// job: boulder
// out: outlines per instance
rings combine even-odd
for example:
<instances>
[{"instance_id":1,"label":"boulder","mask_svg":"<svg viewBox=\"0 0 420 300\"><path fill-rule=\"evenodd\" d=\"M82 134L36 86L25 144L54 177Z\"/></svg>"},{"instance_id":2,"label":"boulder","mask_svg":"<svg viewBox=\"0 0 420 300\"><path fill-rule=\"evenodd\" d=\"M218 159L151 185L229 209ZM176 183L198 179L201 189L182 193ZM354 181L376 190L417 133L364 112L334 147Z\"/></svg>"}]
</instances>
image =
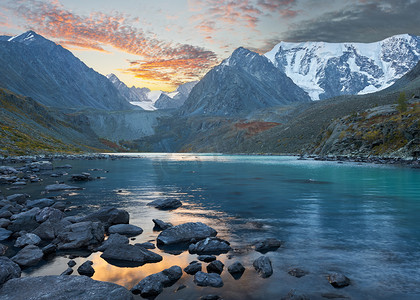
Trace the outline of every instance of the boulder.
<instances>
[{"instance_id":1,"label":"boulder","mask_svg":"<svg viewBox=\"0 0 420 300\"><path fill-rule=\"evenodd\" d=\"M35 234L31 233L26 233L17 238L17 239L14 245L14 247L18 247L19 248L24 247L28 245L37 245L41 242L41 238Z\"/></svg>"},{"instance_id":2,"label":"boulder","mask_svg":"<svg viewBox=\"0 0 420 300\"><path fill-rule=\"evenodd\" d=\"M57 248L57 246L55 244L51 243L42 248L42 251L44 255L45 256L56 252Z\"/></svg>"},{"instance_id":3,"label":"boulder","mask_svg":"<svg viewBox=\"0 0 420 300\"><path fill-rule=\"evenodd\" d=\"M70 267L68 268L63 272L59 275L71 275L73 273L73 269Z\"/></svg>"},{"instance_id":4,"label":"boulder","mask_svg":"<svg viewBox=\"0 0 420 300\"><path fill-rule=\"evenodd\" d=\"M184 243L188 243L192 240L199 240L218 235L217 234L217 231L210 227L200 222L192 222L174 226L164 230L158 235L157 240L158 245L168 245Z\"/></svg>"},{"instance_id":5,"label":"boulder","mask_svg":"<svg viewBox=\"0 0 420 300\"><path fill-rule=\"evenodd\" d=\"M210 237L195 243L197 244L191 244L189 247L189 252L192 254L213 254L218 255L220 254L229 252L231 250L230 243L224 240L220 239L216 237Z\"/></svg>"},{"instance_id":6,"label":"boulder","mask_svg":"<svg viewBox=\"0 0 420 300\"><path fill-rule=\"evenodd\" d=\"M158 209L163 210L172 210L182 206L182 202L176 199L158 199L147 204L148 206L152 206Z\"/></svg>"},{"instance_id":7,"label":"boulder","mask_svg":"<svg viewBox=\"0 0 420 300\"><path fill-rule=\"evenodd\" d=\"M145 278L132 288L132 293L139 294L143 297L154 297L161 293L164 287L167 287L172 285L181 278L182 274L182 269L178 266L172 266L171 268L167 269L155 274L150 275Z\"/></svg>"},{"instance_id":8,"label":"boulder","mask_svg":"<svg viewBox=\"0 0 420 300\"><path fill-rule=\"evenodd\" d=\"M340 273L332 273L327 276L327 279L332 286L336 288L342 288L347 286L350 285L351 282L349 278L348 278L344 275Z\"/></svg>"},{"instance_id":9,"label":"boulder","mask_svg":"<svg viewBox=\"0 0 420 300\"><path fill-rule=\"evenodd\" d=\"M61 233L60 232L57 238L58 242L57 245L59 250L68 249L74 249L83 248L101 243L104 239L105 230L102 224L98 222L91 222L87 221L73 224L66 226Z\"/></svg>"},{"instance_id":10,"label":"boulder","mask_svg":"<svg viewBox=\"0 0 420 300\"><path fill-rule=\"evenodd\" d=\"M129 243L129 239L125 236L116 233L109 235L108 239L103 242L101 246L100 246L95 250L104 252L108 247L113 246L117 246L123 244L127 244Z\"/></svg>"},{"instance_id":11,"label":"boulder","mask_svg":"<svg viewBox=\"0 0 420 300\"><path fill-rule=\"evenodd\" d=\"M112 264L119 266L137 266L142 265L146 263L153 263L158 262L162 260L162 256L160 255L138 246L127 244L121 244L117 245L112 245L106 248L102 254L101 257L106 260Z\"/></svg>"},{"instance_id":12,"label":"boulder","mask_svg":"<svg viewBox=\"0 0 420 300\"><path fill-rule=\"evenodd\" d=\"M29 196L26 194L15 194L8 196L6 199L11 202L14 202L18 204L25 204Z\"/></svg>"},{"instance_id":13,"label":"boulder","mask_svg":"<svg viewBox=\"0 0 420 300\"><path fill-rule=\"evenodd\" d=\"M11 223L10 220L4 218L0 218L0 228L5 228Z\"/></svg>"},{"instance_id":14,"label":"boulder","mask_svg":"<svg viewBox=\"0 0 420 300\"><path fill-rule=\"evenodd\" d=\"M149 242L144 242L146 243L137 243L134 245L142 247L146 249L154 249L156 248L154 244Z\"/></svg>"},{"instance_id":15,"label":"boulder","mask_svg":"<svg viewBox=\"0 0 420 300\"><path fill-rule=\"evenodd\" d=\"M74 181L89 181L93 180L93 178L90 173L82 173L80 174L72 174L71 176L71 180Z\"/></svg>"},{"instance_id":16,"label":"boulder","mask_svg":"<svg viewBox=\"0 0 420 300\"><path fill-rule=\"evenodd\" d=\"M64 218L65 216L65 214L61 211L55 208L49 207L45 207L35 216L35 220L40 223L50 220L53 222L58 221Z\"/></svg>"},{"instance_id":17,"label":"boulder","mask_svg":"<svg viewBox=\"0 0 420 300\"><path fill-rule=\"evenodd\" d=\"M92 266L93 262L89 260L88 260L78 267L77 270L80 275L84 275L90 277L91 277L94 275L95 271L93 267Z\"/></svg>"},{"instance_id":18,"label":"boulder","mask_svg":"<svg viewBox=\"0 0 420 300\"><path fill-rule=\"evenodd\" d=\"M206 273L199 271L194 276L194 282L199 286L223 287L223 282L219 274L215 273Z\"/></svg>"},{"instance_id":19,"label":"boulder","mask_svg":"<svg viewBox=\"0 0 420 300\"><path fill-rule=\"evenodd\" d=\"M274 251L278 249L282 244L283 242L277 239L273 238L268 238L268 239L257 241L254 245L255 250L259 252L264 254L270 251Z\"/></svg>"},{"instance_id":20,"label":"boulder","mask_svg":"<svg viewBox=\"0 0 420 300\"><path fill-rule=\"evenodd\" d=\"M221 274L223 270L224 266L224 264L219 260L214 260L216 261L212 261L208 266L207 264L207 272L210 273L214 273Z\"/></svg>"},{"instance_id":21,"label":"boulder","mask_svg":"<svg viewBox=\"0 0 420 300\"><path fill-rule=\"evenodd\" d=\"M153 230L156 231L161 231L169 228L174 226L171 223L165 222L161 220L157 219L152 219L152 220L154 223L155 224Z\"/></svg>"},{"instance_id":22,"label":"boulder","mask_svg":"<svg viewBox=\"0 0 420 300\"><path fill-rule=\"evenodd\" d=\"M38 207L42 209L43 208L51 206L55 203L55 201L51 199L47 198L41 198L43 199L29 200L26 202L26 206L29 208L31 208Z\"/></svg>"},{"instance_id":23,"label":"boulder","mask_svg":"<svg viewBox=\"0 0 420 300\"><path fill-rule=\"evenodd\" d=\"M121 224L128 224L129 222L129 213L126 211L121 209L117 209L112 207L107 207L109 208L103 208L97 211L87 215L79 220L81 221L85 221L102 222L104 225L106 230L107 229L112 225Z\"/></svg>"},{"instance_id":24,"label":"boulder","mask_svg":"<svg viewBox=\"0 0 420 300\"><path fill-rule=\"evenodd\" d=\"M184 267L184 272L190 275L193 275L199 271L203 270L202 269L202 264L196 261L192 261L185 269Z\"/></svg>"},{"instance_id":25,"label":"boulder","mask_svg":"<svg viewBox=\"0 0 420 300\"><path fill-rule=\"evenodd\" d=\"M13 232L27 231L31 231L36 228L39 224L36 220L36 215L40 212L40 208L36 207L34 208L33 208L28 211L22 212L18 214L12 215L11 218L12 221L7 228L9 230Z\"/></svg>"},{"instance_id":26,"label":"boulder","mask_svg":"<svg viewBox=\"0 0 420 300\"><path fill-rule=\"evenodd\" d=\"M0 244L0 256L6 255L5 254L8 248L6 245Z\"/></svg>"},{"instance_id":27,"label":"boulder","mask_svg":"<svg viewBox=\"0 0 420 300\"><path fill-rule=\"evenodd\" d=\"M75 266L76 264L76 262L72 259L68 261L67 265L71 268Z\"/></svg>"},{"instance_id":28,"label":"boulder","mask_svg":"<svg viewBox=\"0 0 420 300\"><path fill-rule=\"evenodd\" d=\"M65 184L51 184L46 186L45 189L48 192L61 191L70 190L81 190L84 188L73 186L72 186Z\"/></svg>"},{"instance_id":29,"label":"boulder","mask_svg":"<svg viewBox=\"0 0 420 300\"><path fill-rule=\"evenodd\" d=\"M215 260L216 260L216 256L210 255L199 255L197 258L198 260L203 261L209 263L207 262L211 262Z\"/></svg>"},{"instance_id":30,"label":"boulder","mask_svg":"<svg viewBox=\"0 0 420 300\"><path fill-rule=\"evenodd\" d=\"M13 231L10 231L4 228L0 228L0 241L6 240L11 236L12 232Z\"/></svg>"},{"instance_id":31,"label":"boulder","mask_svg":"<svg viewBox=\"0 0 420 300\"><path fill-rule=\"evenodd\" d=\"M0 209L0 218L4 218L8 219L9 218L13 215L12 212L10 212L6 207L5 209L4 207Z\"/></svg>"},{"instance_id":32,"label":"boulder","mask_svg":"<svg viewBox=\"0 0 420 300\"><path fill-rule=\"evenodd\" d=\"M245 268L240 262L236 261L228 267L228 271L236 280L240 278L244 272L245 270Z\"/></svg>"},{"instance_id":33,"label":"boulder","mask_svg":"<svg viewBox=\"0 0 420 300\"><path fill-rule=\"evenodd\" d=\"M39 162L34 162L27 165L27 167L32 168L30 169L47 170L52 170L53 168L53 166L51 162L49 161L37 161Z\"/></svg>"},{"instance_id":34,"label":"boulder","mask_svg":"<svg viewBox=\"0 0 420 300\"><path fill-rule=\"evenodd\" d=\"M21 250L14 256L11 259L20 266L23 267L27 267L35 265L42 259L44 254L40 248L34 245L28 245Z\"/></svg>"},{"instance_id":35,"label":"boulder","mask_svg":"<svg viewBox=\"0 0 420 300\"><path fill-rule=\"evenodd\" d=\"M21 270L18 264L17 264L8 258L3 256L0 256L0 286L6 282L7 281L14 278L19 278L21 275ZM0 299L2 299L1 296Z\"/></svg>"},{"instance_id":36,"label":"boulder","mask_svg":"<svg viewBox=\"0 0 420 300\"><path fill-rule=\"evenodd\" d=\"M268 257L264 256L261 256L253 262L253 265L256 270L258 273L262 278L266 278L270 277L273 273L273 271L271 261Z\"/></svg>"},{"instance_id":37,"label":"boulder","mask_svg":"<svg viewBox=\"0 0 420 300\"><path fill-rule=\"evenodd\" d=\"M0 291L0 299L14 299L18 300L31 299L43 299L66 300L133 300L133 295L127 289L119 285L112 283L93 280L85 276L42 276L40 277L27 277L14 279L10 280L4 285Z\"/></svg>"},{"instance_id":38,"label":"boulder","mask_svg":"<svg viewBox=\"0 0 420 300\"><path fill-rule=\"evenodd\" d=\"M41 224L34 230L31 232L37 235L43 240L52 240L56 238L60 233L64 231L65 230L63 229L72 224L68 221L62 220L58 221L54 221L48 220Z\"/></svg>"},{"instance_id":39,"label":"boulder","mask_svg":"<svg viewBox=\"0 0 420 300\"><path fill-rule=\"evenodd\" d=\"M108 230L110 234L116 233L119 234L129 236L136 236L142 233L143 231L143 229L137 226L129 224L118 224L116 225L110 226Z\"/></svg>"}]
</instances>

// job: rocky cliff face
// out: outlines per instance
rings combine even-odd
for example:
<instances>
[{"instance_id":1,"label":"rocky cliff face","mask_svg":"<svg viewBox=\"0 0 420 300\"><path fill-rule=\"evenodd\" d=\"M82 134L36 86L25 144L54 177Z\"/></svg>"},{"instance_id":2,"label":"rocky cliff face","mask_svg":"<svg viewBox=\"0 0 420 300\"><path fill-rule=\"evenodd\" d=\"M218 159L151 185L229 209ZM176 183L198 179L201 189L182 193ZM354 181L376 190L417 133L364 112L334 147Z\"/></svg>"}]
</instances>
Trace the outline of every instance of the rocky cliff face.
<instances>
[{"instance_id":1,"label":"rocky cliff face","mask_svg":"<svg viewBox=\"0 0 420 300\"><path fill-rule=\"evenodd\" d=\"M193 88L197 83L197 81L192 81L194 82L188 82L179 86L178 87L175 92L169 93L162 93L159 98L154 104L156 108L161 109L176 109L181 107L185 102L191 92Z\"/></svg>"}]
</instances>

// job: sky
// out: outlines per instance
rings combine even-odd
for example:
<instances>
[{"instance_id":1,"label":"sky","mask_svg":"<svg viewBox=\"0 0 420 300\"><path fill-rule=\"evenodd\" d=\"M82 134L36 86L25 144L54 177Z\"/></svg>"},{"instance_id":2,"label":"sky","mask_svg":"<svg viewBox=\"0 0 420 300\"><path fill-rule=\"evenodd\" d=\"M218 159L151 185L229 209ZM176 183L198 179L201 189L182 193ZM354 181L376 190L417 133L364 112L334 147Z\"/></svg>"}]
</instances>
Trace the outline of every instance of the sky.
<instances>
[{"instance_id":1,"label":"sky","mask_svg":"<svg viewBox=\"0 0 420 300\"><path fill-rule=\"evenodd\" d=\"M260 53L267 52L280 41L295 42L313 41L336 42L374 42L393 35L406 33L420 36L420 0L224 0L68 0L0 0L0 35L15 35L32 30L68 49L87 65L104 75L114 73L129 86L147 87L153 90L173 91L180 84L199 79L208 71L227 57L237 48L241 46Z\"/></svg>"}]
</instances>

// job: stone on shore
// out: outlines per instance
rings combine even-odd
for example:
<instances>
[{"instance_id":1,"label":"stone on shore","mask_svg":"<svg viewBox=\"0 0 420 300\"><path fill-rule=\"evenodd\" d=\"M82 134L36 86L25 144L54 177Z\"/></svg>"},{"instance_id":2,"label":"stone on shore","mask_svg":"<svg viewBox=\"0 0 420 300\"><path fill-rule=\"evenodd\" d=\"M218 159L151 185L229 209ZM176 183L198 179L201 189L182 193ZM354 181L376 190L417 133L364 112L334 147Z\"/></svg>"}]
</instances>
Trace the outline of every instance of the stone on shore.
<instances>
[{"instance_id":1,"label":"stone on shore","mask_svg":"<svg viewBox=\"0 0 420 300\"><path fill-rule=\"evenodd\" d=\"M142 233L143 231L143 229L137 226L129 224L118 224L116 225L110 226L108 230L110 234L114 234L115 233L128 236L136 236Z\"/></svg>"},{"instance_id":2,"label":"stone on shore","mask_svg":"<svg viewBox=\"0 0 420 300\"><path fill-rule=\"evenodd\" d=\"M342 288L347 286L351 283L349 278L348 278L344 275L340 273L332 273L327 276L327 279L332 286L336 288Z\"/></svg>"},{"instance_id":3,"label":"stone on shore","mask_svg":"<svg viewBox=\"0 0 420 300\"><path fill-rule=\"evenodd\" d=\"M143 242L145 243L137 243L134 245L142 247L146 249L155 249L156 247L153 243L147 242Z\"/></svg>"},{"instance_id":4,"label":"stone on shore","mask_svg":"<svg viewBox=\"0 0 420 300\"><path fill-rule=\"evenodd\" d=\"M52 206L55 202L54 200L47 198L41 198L43 199L29 200L26 202L26 206L29 208L31 208L38 207L42 209L43 208Z\"/></svg>"},{"instance_id":5,"label":"stone on shore","mask_svg":"<svg viewBox=\"0 0 420 300\"><path fill-rule=\"evenodd\" d=\"M63 229L72 224L68 221L63 220L55 221L47 220L41 224L34 230L31 232L37 235L43 240L52 240L56 238L60 233L64 231L65 230Z\"/></svg>"},{"instance_id":6,"label":"stone on shore","mask_svg":"<svg viewBox=\"0 0 420 300\"><path fill-rule=\"evenodd\" d=\"M153 263L158 262L162 260L162 256L143 248L143 247L127 244L122 244L116 245L112 244L103 251L101 257L109 262L114 265L119 265L123 266L127 264L128 265L142 265L146 263Z\"/></svg>"},{"instance_id":7,"label":"stone on shore","mask_svg":"<svg viewBox=\"0 0 420 300\"><path fill-rule=\"evenodd\" d=\"M240 278L244 272L245 270L245 268L240 262L236 261L228 267L228 271L236 280Z\"/></svg>"},{"instance_id":8,"label":"stone on shore","mask_svg":"<svg viewBox=\"0 0 420 300\"><path fill-rule=\"evenodd\" d=\"M33 208L27 211L16 214L11 216L11 224L6 228L9 230L13 232L27 231L31 231L36 228L39 224L36 220L36 215L40 212L40 208L36 207Z\"/></svg>"},{"instance_id":9,"label":"stone on shore","mask_svg":"<svg viewBox=\"0 0 420 300\"><path fill-rule=\"evenodd\" d=\"M10 231L4 228L0 228L0 241L7 240L9 238L12 233L12 231Z\"/></svg>"},{"instance_id":10,"label":"stone on shore","mask_svg":"<svg viewBox=\"0 0 420 300\"><path fill-rule=\"evenodd\" d=\"M133 296L127 289L119 285L112 283L93 280L85 276L42 276L40 277L28 277L13 279L5 283L0 291L0 299L12 299L16 300L35 299L73 300L132 300Z\"/></svg>"},{"instance_id":11,"label":"stone on shore","mask_svg":"<svg viewBox=\"0 0 420 300\"><path fill-rule=\"evenodd\" d=\"M254 245L255 250L259 252L264 254L270 251L274 251L278 249L282 244L283 242L277 239L273 238L268 238L264 240L257 241Z\"/></svg>"},{"instance_id":12,"label":"stone on shore","mask_svg":"<svg viewBox=\"0 0 420 300\"><path fill-rule=\"evenodd\" d=\"M156 231L161 231L169 228L174 226L171 223L162 221L163 220L156 219L152 219L152 220L154 223L155 224L153 230Z\"/></svg>"},{"instance_id":13,"label":"stone on shore","mask_svg":"<svg viewBox=\"0 0 420 300\"><path fill-rule=\"evenodd\" d=\"M72 186L65 184L54 184L50 185L47 185L45 188L46 191L49 192L59 191L72 190L80 190L84 189L80 187Z\"/></svg>"},{"instance_id":14,"label":"stone on shore","mask_svg":"<svg viewBox=\"0 0 420 300\"><path fill-rule=\"evenodd\" d=\"M258 273L262 278L266 278L270 277L273 273L273 271L271 261L268 257L264 256L261 256L253 262L253 265L256 270Z\"/></svg>"},{"instance_id":15,"label":"stone on shore","mask_svg":"<svg viewBox=\"0 0 420 300\"><path fill-rule=\"evenodd\" d=\"M184 267L184 272L190 275L193 275L199 271L202 271L202 264L196 261L192 261L185 269Z\"/></svg>"},{"instance_id":16,"label":"stone on shore","mask_svg":"<svg viewBox=\"0 0 420 300\"><path fill-rule=\"evenodd\" d=\"M158 209L163 210L172 210L182 206L182 202L176 199L158 199L147 204L148 206L152 206Z\"/></svg>"},{"instance_id":17,"label":"stone on shore","mask_svg":"<svg viewBox=\"0 0 420 300\"><path fill-rule=\"evenodd\" d=\"M218 255L220 254L229 252L231 250L230 243L224 240L220 239L216 237L210 237L195 243L197 244L191 244L189 247L189 252L192 254L213 254Z\"/></svg>"},{"instance_id":18,"label":"stone on shore","mask_svg":"<svg viewBox=\"0 0 420 300\"><path fill-rule=\"evenodd\" d=\"M5 254L8 248L6 245L0 244L0 256L6 255Z\"/></svg>"},{"instance_id":19,"label":"stone on shore","mask_svg":"<svg viewBox=\"0 0 420 300\"><path fill-rule=\"evenodd\" d=\"M219 260L214 260L216 261L212 261L208 266L207 264L207 272L210 273L214 273L221 274L223 272L224 264Z\"/></svg>"},{"instance_id":20,"label":"stone on shore","mask_svg":"<svg viewBox=\"0 0 420 300\"><path fill-rule=\"evenodd\" d=\"M142 280L130 290L135 294L139 294L143 297L154 297L158 295L162 292L164 287L167 287L172 285L181 278L182 274L182 269L178 266L172 266L172 267L164 270L158 273L153 274L148 276Z\"/></svg>"},{"instance_id":21,"label":"stone on shore","mask_svg":"<svg viewBox=\"0 0 420 300\"><path fill-rule=\"evenodd\" d=\"M10 220L4 218L0 218L0 228L7 228L7 226L11 223Z\"/></svg>"},{"instance_id":22,"label":"stone on shore","mask_svg":"<svg viewBox=\"0 0 420 300\"><path fill-rule=\"evenodd\" d=\"M14 278L19 278L21 275L21 270L18 264L17 264L8 258L6 257L0 256L0 286L7 281Z\"/></svg>"},{"instance_id":23,"label":"stone on shore","mask_svg":"<svg viewBox=\"0 0 420 300\"><path fill-rule=\"evenodd\" d=\"M73 269L70 267L68 268L63 272L59 275L71 275L73 273Z\"/></svg>"},{"instance_id":24,"label":"stone on shore","mask_svg":"<svg viewBox=\"0 0 420 300\"><path fill-rule=\"evenodd\" d=\"M88 260L78 267L77 270L80 275L84 275L90 277L91 277L94 275L95 271L93 267L92 266L93 262L89 260Z\"/></svg>"},{"instance_id":25,"label":"stone on shore","mask_svg":"<svg viewBox=\"0 0 420 300\"><path fill-rule=\"evenodd\" d=\"M57 236L58 242L57 246L59 250L68 249L74 249L83 248L96 245L102 242L104 239L105 230L102 224L98 222L91 222L87 221L73 224L66 226L61 233Z\"/></svg>"},{"instance_id":26,"label":"stone on shore","mask_svg":"<svg viewBox=\"0 0 420 300\"><path fill-rule=\"evenodd\" d=\"M113 246L117 246L123 244L128 244L129 242L129 241L128 237L116 233L109 235L108 239L103 242L101 246L100 246L95 250L104 252L108 247Z\"/></svg>"},{"instance_id":27,"label":"stone on shore","mask_svg":"<svg viewBox=\"0 0 420 300\"><path fill-rule=\"evenodd\" d=\"M35 234L31 233L26 233L17 238L17 239L14 245L14 247L18 247L19 248L29 245L37 245L41 242L41 238Z\"/></svg>"},{"instance_id":28,"label":"stone on shore","mask_svg":"<svg viewBox=\"0 0 420 300\"><path fill-rule=\"evenodd\" d=\"M11 202L14 202L21 205L26 203L27 199L29 196L26 194L14 194L9 196L5 199Z\"/></svg>"},{"instance_id":29,"label":"stone on shore","mask_svg":"<svg viewBox=\"0 0 420 300\"><path fill-rule=\"evenodd\" d=\"M40 223L42 223L48 220L53 221L58 221L64 218L65 216L65 214L61 211L57 209L50 207L46 207L42 209L41 210L35 217L35 220Z\"/></svg>"},{"instance_id":30,"label":"stone on shore","mask_svg":"<svg viewBox=\"0 0 420 300\"><path fill-rule=\"evenodd\" d=\"M199 271L194 276L194 282L199 286L223 287L223 282L219 274L215 273L206 273Z\"/></svg>"},{"instance_id":31,"label":"stone on shore","mask_svg":"<svg viewBox=\"0 0 420 300\"><path fill-rule=\"evenodd\" d=\"M44 254L40 248L34 245L28 245L21 250L14 256L10 259L22 267L27 267L35 265L42 259Z\"/></svg>"},{"instance_id":32,"label":"stone on shore","mask_svg":"<svg viewBox=\"0 0 420 300\"><path fill-rule=\"evenodd\" d=\"M158 235L157 239L157 243L161 245L170 245L184 243L188 243L195 239L195 240L199 240L218 235L217 234L217 231L210 227L200 222L192 222L174 226L164 230Z\"/></svg>"},{"instance_id":33,"label":"stone on shore","mask_svg":"<svg viewBox=\"0 0 420 300\"><path fill-rule=\"evenodd\" d=\"M42 248L42 251L45 257L46 256L56 252L57 248L57 246L55 244L51 243Z\"/></svg>"}]
</instances>

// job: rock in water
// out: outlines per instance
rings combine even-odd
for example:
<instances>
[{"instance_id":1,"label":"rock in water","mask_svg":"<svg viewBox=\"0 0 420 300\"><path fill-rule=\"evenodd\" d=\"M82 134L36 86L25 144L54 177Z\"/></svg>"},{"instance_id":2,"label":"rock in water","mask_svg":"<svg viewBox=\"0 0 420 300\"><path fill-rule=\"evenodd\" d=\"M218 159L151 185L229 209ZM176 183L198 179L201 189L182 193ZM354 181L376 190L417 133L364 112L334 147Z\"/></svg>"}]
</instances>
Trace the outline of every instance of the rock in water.
<instances>
[{"instance_id":1,"label":"rock in water","mask_svg":"<svg viewBox=\"0 0 420 300\"><path fill-rule=\"evenodd\" d=\"M82 218L81 222L82 221L102 222L105 225L106 229L113 225L120 224L128 224L129 222L129 213L126 211L121 209L117 209L112 207L106 207L108 208L103 208L96 212L90 214Z\"/></svg>"},{"instance_id":2,"label":"rock in water","mask_svg":"<svg viewBox=\"0 0 420 300\"><path fill-rule=\"evenodd\" d=\"M55 201L51 199L46 198L42 198L42 199L33 200L29 200L26 202L26 206L29 208L38 207L42 209L43 208L51 206L55 203Z\"/></svg>"},{"instance_id":3,"label":"rock in water","mask_svg":"<svg viewBox=\"0 0 420 300\"><path fill-rule=\"evenodd\" d=\"M34 245L28 245L21 250L14 256L11 259L20 266L23 267L27 267L35 265L42 259L44 254L40 248Z\"/></svg>"},{"instance_id":4,"label":"rock in water","mask_svg":"<svg viewBox=\"0 0 420 300\"><path fill-rule=\"evenodd\" d=\"M328 280L331 285L336 288L342 288L347 286L350 285L350 279L345 276L345 275L338 273L332 273L327 276L327 278Z\"/></svg>"},{"instance_id":5,"label":"rock in water","mask_svg":"<svg viewBox=\"0 0 420 300\"><path fill-rule=\"evenodd\" d=\"M58 242L58 249L73 249L82 248L94 245L101 243L104 239L105 230L102 224L98 222L81 222L79 223L71 224L64 228L64 230L57 236Z\"/></svg>"},{"instance_id":6,"label":"rock in water","mask_svg":"<svg viewBox=\"0 0 420 300\"><path fill-rule=\"evenodd\" d=\"M50 185L47 185L45 188L46 191L49 192L59 191L70 190L81 190L84 188L73 186L72 186L64 184L54 184Z\"/></svg>"},{"instance_id":7,"label":"rock in water","mask_svg":"<svg viewBox=\"0 0 420 300\"><path fill-rule=\"evenodd\" d=\"M223 282L219 274L215 273L210 273L210 274L199 271L194 276L194 282L199 286L223 287Z\"/></svg>"},{"instance_id":8,"label":"rock in water","mask_svg":"<svg viewBox=\"0 0 420 300\"><path fill-rule=\"evenodd\" d=\"M131 265L130 262L134 265L142 265L146 263L153 263L158 262L162 260L162 256L141 247L128 244L123 244L115 245L113 244L105 249L101 256L104 259L117 266Z\"/></svg>"},{"instance_id":9,"label":"rock in water","mask_svg":"<svg viewBox=\"0 0 420 300\"><path fill-rule=\"evenodd\" d=\"M221 261L217 260L216 260L207 265L207 272L210 273L214 273L221 274L223 270L224 266L224 265Z\"/></svg>"},{"instance_id":10,"label":"rock in water","mask_svg":"<svg viewBox=\"0 0 420 300\"><path fill-rule=\"evenodd\" d=\"M199 271L203 270L202 269L202 264L196 261L192 261L185 269L184 267L184 272L190 275L193 275Z\"/></svg>"},{"instance_id":11,"label":"rock in water","mask_svg":"<svg viewBox=\"0 0 420 300\"><path fill-rule=\"evenodd\" d=\"M217 234L217 231L210 227L200 222L192 222L179 225L166 229L159 234L157 238L157 243L161 245L170 245L174 244L187 243L194 239L199 240L218 235Z\"/></svg>"},{"instance_id":12,"label":"rock in water","mask_svg":"<svg viewBox=\"0 0 420 300\"><path fill-rule=\"evenodd\" d=\"M253 265L255 269L256 269L258 273L262 278L266 278L270 277L273 273L273 271L271 261L268 257L264 256L262 256L260 257L254 261Z\"/></svg>"},{"instance_id":13,"label":"rock in water","mask_svg":"<svg viewBox=\"0 0 420 300\"><path fill-rule=\"evenodd\" d=\"M77 270L80 275L84 275L90 277L91 277L94 275L95 271L93 267L92 266L93 262L89 260L83 263L83 264L79 266Z\"/></svg>"},{"instance_id":14,"label":"rock in water","mask_svg":"<svg viewBox=\"0 0 420 300\"><path fill-rule=\"evenodd\" d=\"M158 209L163 210L172 210L182 206L182 202L176 199L158 199L147 204L148 206L152 206Z\"/></svg>"},{"instance_id":15,"label":"rock in water","mask_svg":"<svg viewBox=\"0 0 420 300\"><path fill-rule=\"evenodd\" d=\"M153 230L157 231L161 231L171 227L173 227L174 226L170 223L168 223L158 219L152 219L155 225L153 229Z\"/></svg>"},{"instance_id":16,"label":"rock in water","mask_svg":"<svg viewBox=\"0 0 420 300\"><path fill-rule=\"evenodd\" d=\"M0 241L2 241L8 239L12 233L13 232L3 228L0 228Z\"/></svg>"},{"instance_id":17,"label":"rock in water","mask_svg":"<svg viewBox=\"0 0 420 300\"><path fill-rule=\"evenodd\" d=\"M104 243L95 250L104 252L109 246L114 245L112 246L117 246L121 244L127 244L129 243L129 239L125 236L121 235L117 233L114 233L109 236L107 240L103 242Z\"/></svg>"},{"instance_id":18,"label":"rock in water","mask_svg":"<svg viewBox=\"0 0 420 300\"><path fill-rule=\"evenodd\" d=\"M71 275L73 273L73 269L70 267L68 268L63 272L59 275Z\"/></svg>"},{"instance_id":19,"label":"rock in water","mask_svg":"<svg viewBox=\"0 0 420 300\"><path fill-rule=\"evenodd\" d=\"M23 247L27 245L37 245L41 242L41 238L35 234L31 233L27 233L25 234L24 234L18 238L17 239L14 245L14 247L18 247L19 248Z\"/></svg>"},{"instance_id":20,"label":"rock in water","mask_svg":"<svg viewBox=\"0 0 420 300\"><path fill-rule=\"evenodd\" d=\"M172 266L171 268L163 270L164 271L154 274L150 275L145 278L132 288L132 293L139 294L143 297L152 297L156 296L162 292L164 287L167 287L172 285L181 278L182 274L182 269L178 266Z\"/></svg>"},{"instance_id":21,"label":"rock in water","mask_svg":"<svg viewBox=\"0 0 420 300\"><path fill-rule=\"evenodd\" d=\"M21 275L21 270L18 264L17 264L8 258L6 257L1 256L0 259L0 286L7 281L13 278L19 278Z\"/></svg>"},{"instance_id":22,"label":"rock in water","mask_svg":"<svg viewBox=\"0 0 420 300\"><path fill-rule=\"evenodd\" d=\"M13 279L5 283L0 291L0 299L12 299L16 300L33 299L75 300L132 300L133 296L127 289L119 285L107 282L97 281L84 276L42 276L40 277L28 277Z\"/></svg>"},{"instance_id":23,"label":"rock in water","mask_svg":"<svg viewBox=\"0 0 420 300\"><path fill-rule=\"evenodd\" d=\"M210 237L195 243L197 244L191 244L189 247L189 252L192 254L213 254L218 255L220 254L229 252L231 249L229 242L226 241L215 237Z\"/></svg>"},{"instance_id":24,"label":"rock in water","mask_svg":"<svg viewBox=\"0 0 420 300\"><path fill-rule=\"evenodd\" d=\"M216 256L212 255L199 255L197 258L198 260L203 261L208 263L213 261L216 260Z\"/></svg>"},{"instance_id":25,"label":"rock in water","mask_svg":"<svg viewBox=\"0 0 420 300\"><path fill-rule=\"evenodd\" d=\"M282 241L278 240L274 238L269 238L264 240L258 241L254 244L255 250L264 254L270 251L274 251L278 249L282 244Z\"/></svg>"},{"instance_id":26,"label":"rock in water","mask_svg":"<svg viewBox=\"0 0 420 300\"><path fill-rule=\"evenodd\" d=\"M236 280L240 278L244 272L245 271L245 267L239 262L237 261L228 267L228 271Z\"/></svg>"},{"instance_id":27,"label":"rock in water","mask_svg":"<svg viewBox=\"0 0 420 300\"><path fill-rule=\"evenodd\" d=\"M137 226L129 224L117 224L117 225L110 226L108 230L110 234L117 233L122 235L131 236L136 236L142 233L143 231L143 229Z\"/></svg>"},{"instance_id":28,"label":"rock in water","mask_svg":"<svg viewBox=\"0 0 420 300\"><path fill-rule=\"evenodd\" d=\"M288 271L288 274L295 277L300 278L308 274L308 272L299 268L293 268Z\"/></svg>"}]
</instances>

